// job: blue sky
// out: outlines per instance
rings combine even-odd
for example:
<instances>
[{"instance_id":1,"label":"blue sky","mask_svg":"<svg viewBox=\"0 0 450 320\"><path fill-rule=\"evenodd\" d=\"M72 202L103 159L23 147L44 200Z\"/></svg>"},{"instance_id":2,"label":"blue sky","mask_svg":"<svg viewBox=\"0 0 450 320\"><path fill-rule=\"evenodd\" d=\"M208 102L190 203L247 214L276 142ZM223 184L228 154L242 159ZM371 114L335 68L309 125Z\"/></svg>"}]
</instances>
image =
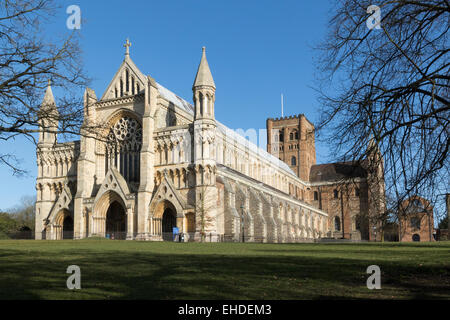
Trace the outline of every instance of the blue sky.
<instances>
[{"instance_id":1,"label":"blue sky","mask_svg":"<svg viewBox=\"0 0 450 320\"><path fill-rule=\"evenodd\" d=\"M92 79L91 87L96 91L97 97L101 96L120 65L124 54L123 45L127 36L133 44L130 50L131 57L141 71L186 100L192 101L192 85L201 55L201 47L206 46L208 60L216 85L216 118L232 129L264 129L267 118L281 116L280 93L284 94L284 115L304 113L313 123L318 119L316 94L311 87L314 83L314 46L325 37L327 19L332 8L332 1L323 0L309 1L230 1L181 0L177 1L127 1L106 1L59 1L61 7L48 29L49 36L66 34L66 7L76 3L81 9L82 18L81 31L81 44L86 72ZM14 177L8 168L0 165L0 209L7 209L17 204L23 195L35 195L36 162L34 144L20 138L0 146L17 155L22 161L22 165L29 173L24 177ZM326 162L331 158L324 143L316 141L318 163Z\"/></svg>"}]
</instances>

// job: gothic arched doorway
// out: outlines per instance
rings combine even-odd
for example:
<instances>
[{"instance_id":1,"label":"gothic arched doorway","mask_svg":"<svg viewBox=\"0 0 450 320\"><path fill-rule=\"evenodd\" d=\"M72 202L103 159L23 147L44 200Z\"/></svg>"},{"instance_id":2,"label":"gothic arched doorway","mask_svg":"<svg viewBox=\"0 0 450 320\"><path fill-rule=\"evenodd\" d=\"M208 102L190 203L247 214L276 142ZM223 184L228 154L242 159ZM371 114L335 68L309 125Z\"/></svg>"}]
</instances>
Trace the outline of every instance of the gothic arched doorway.
<instances>
[{"instance_id":1,"label":"gothic arched doorway","mask_svg":"<svg viewBox=\"0 0 450 320\"><path fill-rule=\"evenodd\" d=\"M106 228L105 233L107 238L114 239L126 239L126 217L125 210L119 202L115 201L110 204L110 205L107 211L106 216Z\"/></svg>"},{"instance_id":2,"label":"gothic arched doorway","mask_svg":"<svg viewBox=\"0 0 450 320\"><path fill-rule=\"evenodd\" d=\"M173 241L173 228L176 227L176 212L171 208L166 208L163 213L162 220L162 236L164 241Z\"/></svg>"},{"instance_id":3,"label":"gothic arched doorway","mask_svg":"<svg viewBox=\"0 0 450 320\"><path fill-rule=\"evenodd\" d=\"M62 236L63 239L73 239L74 233L74 225L72 217L70 215L66 215L63 221L63 225Z\"/></svg>"},{"instance_id":4,"label":"gothic arched doorway","mask_svg":"<svg viewBox=\"0 0 450 320\"><path fill-rule=\"evenodd\" d=\"M150 232L152 238L159 241L161 240L166 241L174 241L173 228L177 226L179 234L181 234L186 231L184 231L184 224L185 220L182 217L180 213L183 209L179 205L175 204L168 200L164 199L156 202L151 203L150 208L149 226L148 228Z\"/></svg>"},{"instance_id":5,"label":"gothic arched doorway","mask_svg":"<svg viewBox=\"0 0 450 320\"><path fill-rule=\"evenodd\" d=\"M59 240L66 239L73 239L74 233L74 225L72 216L70 212L66 209L61 209L56 215L53 224L48 226L46 229L46 238L49 239Z\"/></svg>"}]
</instances>

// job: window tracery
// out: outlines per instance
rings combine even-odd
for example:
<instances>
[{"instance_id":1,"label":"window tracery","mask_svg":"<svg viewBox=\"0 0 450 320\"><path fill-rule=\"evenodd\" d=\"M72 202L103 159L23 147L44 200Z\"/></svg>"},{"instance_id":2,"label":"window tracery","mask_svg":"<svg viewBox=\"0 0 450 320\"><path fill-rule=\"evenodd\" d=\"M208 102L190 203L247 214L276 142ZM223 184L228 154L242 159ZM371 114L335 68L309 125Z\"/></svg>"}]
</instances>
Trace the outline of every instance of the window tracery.
<instances>
[{"instance_id":1,"label":"window tracery","mask_svg":"<svg viewBox=\"0 0 450 320\"><path fill-rule=\"evenodd\" d=\"M116 168L128 182L139 182L140 168L140 153L142 145L142 129L138 121L130 117L124 117L119 119L110 130L107 140L106 151L106 172L112 165Z\"/></svg>"}]
</instances>

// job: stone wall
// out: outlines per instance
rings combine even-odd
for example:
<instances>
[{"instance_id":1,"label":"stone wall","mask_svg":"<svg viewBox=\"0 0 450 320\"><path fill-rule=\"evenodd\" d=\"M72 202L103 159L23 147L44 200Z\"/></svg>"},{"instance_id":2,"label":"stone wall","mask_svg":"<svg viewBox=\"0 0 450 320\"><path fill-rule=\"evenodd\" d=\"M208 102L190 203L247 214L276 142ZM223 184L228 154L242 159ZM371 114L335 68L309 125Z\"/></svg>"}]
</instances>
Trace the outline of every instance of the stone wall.
<instances>
[{"instance_id":1,"label":"stone wall","mask_svg":"<svg viewBox=\"0 0 450 320\"><path fill-rule=\"evenodd\" d=\"M223 185L224 195L224 233L223 238L227 241L268 242L295 242L310 241L325 235L328 231L326 221L328 217L326 213L267 185L256 183L251 179L242 175L230 168L218 166L218 187Z\"/></svg>"}]
</instances>

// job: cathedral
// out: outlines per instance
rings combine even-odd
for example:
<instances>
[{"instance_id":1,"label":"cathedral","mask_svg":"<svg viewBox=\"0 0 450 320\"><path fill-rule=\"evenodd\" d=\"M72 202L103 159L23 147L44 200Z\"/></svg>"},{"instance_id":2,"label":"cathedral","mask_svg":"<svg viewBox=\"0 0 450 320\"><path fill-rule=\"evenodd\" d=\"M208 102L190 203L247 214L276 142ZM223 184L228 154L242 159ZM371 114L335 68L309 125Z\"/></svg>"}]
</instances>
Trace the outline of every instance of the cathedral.
<instances>
[{"instance_id":1,"label":"cathedral","mask_svg":"<svg viewBox=\"0 0 450 320\"><path fill-rule=\"evenodd\" d=\"M130 57L130 44L127 39L124 60L100 99L92 89L86 88L84 95L84 120L78 141L60 143L56 134L58 109L49 83L41 107L45 114L56 115L50 119L41 119L37 156L38 174L36 184L37 193L35 231L36 239L80 239L90 237L160 241L166 240L199 241L291 242L312 241L322 238L377 239L376 226L371 225L369 217L382 208L382 203L370 196L370 177L363 167L344 163L316 165L314 138L314 127L303 115L267 120L268 143L266 151L221 123L215 117L215 84L206 57L204 47L193 85L193 104L184 100L139 70ZM345 194L341 185L349 186ZM376 185L381 192L384 186ZM97 128L94 133L88 128Z\"/></svg>"}]
</instances>

